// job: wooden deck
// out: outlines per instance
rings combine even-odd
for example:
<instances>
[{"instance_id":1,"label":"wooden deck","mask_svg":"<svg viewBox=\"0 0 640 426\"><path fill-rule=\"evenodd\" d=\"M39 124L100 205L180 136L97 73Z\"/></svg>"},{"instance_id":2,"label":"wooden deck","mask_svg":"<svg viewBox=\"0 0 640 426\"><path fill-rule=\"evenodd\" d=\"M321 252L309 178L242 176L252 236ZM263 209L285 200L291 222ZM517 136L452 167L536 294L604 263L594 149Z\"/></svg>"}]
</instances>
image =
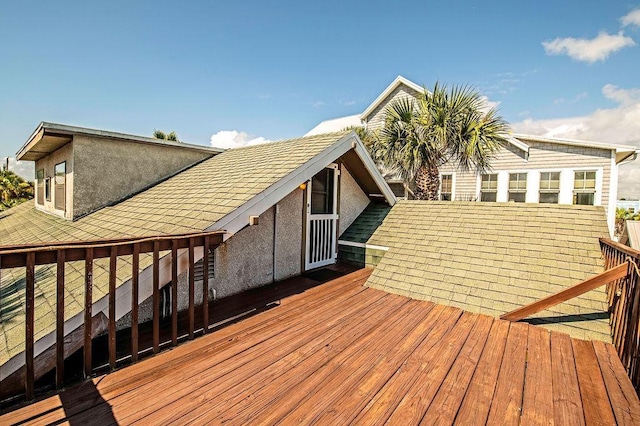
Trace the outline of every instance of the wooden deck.
<instances>
[{"instance_id":1,"label":"wooden deck","mask_svg":"<svg viewBox=\"0 0 640 426\"><path fill-rule=\"evenodd\" d=\"M361 270L283 299L279 306L121 370L98 377L61 393L0 415L0 424L30 423L163 424L272 424L276 423L357 424L523 424L631 424L640 422L640 402L611 344L575 340L566 335L521 323L513 323L362 287L371 271Z\"/></svg>"}]
</instances>

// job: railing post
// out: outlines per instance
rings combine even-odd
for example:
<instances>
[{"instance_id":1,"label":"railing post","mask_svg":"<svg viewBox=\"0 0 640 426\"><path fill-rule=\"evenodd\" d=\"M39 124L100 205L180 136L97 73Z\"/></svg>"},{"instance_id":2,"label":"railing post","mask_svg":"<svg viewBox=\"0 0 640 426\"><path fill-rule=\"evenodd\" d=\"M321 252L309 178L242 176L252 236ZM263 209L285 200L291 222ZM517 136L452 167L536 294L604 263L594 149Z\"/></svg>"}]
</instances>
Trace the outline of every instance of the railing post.
<instances>
[{"instance_id":1,"label":"railing post","mask_svg":"<svg viewBox=\"0 0 640 426\"><path fill-rule=\"evenodd\" d=\"M188 309L189 317L189 339L193 339L194 337L195 320L194 315L195 311L194 310L195 297L194 296L195 281L194 268L194 257L195 259L194 250L194 238L189 238L189 250L188 254L189 262L189 270L188 274L189 286L189 305Z\"/></svg>"},{"instance_id":2,"label":"railing post","mask_svg":"<svg viewBox=\"0 0 640 426\"><path fill-rule=\"evenodd\" d=\"M153 271L153 300L153 353L156 354L159 350L159 324L160 322L159 299L159 242L157 239L153 244L153 263L152 267Z\"/></svg>"},{"instance_id":3,"label":"railing post","mask_svg":"<svg viewBox=\"0 0 640 426\"><path fill-rule=\"evenodd\" d=\"M132 295L131 318L131 354L133 363L137 362L138 358L138 323L139 275L139 243L134 243L132 250Z\"/></svg>"},{"instance_id":4,"label":"railing post","mask_svg":"<svg viewBox=\"0 0 640 426\"><path fill-rule=\"evenodd\" d=\"M35 375L34 366L34 336L35 284L35 274L34 270L35 260L35 252L28 252L26 255L26 302L25 306L26 310L25 327L25 387L27 400L32 400L34 397L34 379Z\"/></svg>"},{"instance_id":5,"label":"railing post","mask_svg":"<svg viewBox=\"0 0 640 426\"><path fill-rule=\"evenodd\" d=\"M114 370L116 366L116 328L115 324L116 306L116 280L117 262L118 246L112 245L110 252L109 279L109 324L108 328L109 350L109 361L110 369Z\"/></svg>"},{"instance_id":6,"label":"railing post","mask_svg":"<svg viewBox=\"0 0 640 426\"><path fill-rule=\"evenodd\" d=\"M171 263L172 279L171 287L172 293L171 301L172 305L171 312L172 310L172 345L175 346L177 345L178 328L178 313L177 311L178 307L177 302L178 294L177 290L178 282L178 241L174 239L172 242Z\"/></svg>"},{"instance_id":7,"label":"railing post","mask_svg":"<svg viewBox=\"0 0 640 426\"><path fill-rule=\"evenodd\" d=\"M206 334L208 332L209 320L209 309L208 311L209 293L208 285L209 279L209 236L204 236L203 257L203 271L202 294L203 324L203 334Z\"/></svg>"},{"instance_id":8,"label":"railing post","mask_svg":"<svg viewBox=\"0 0 640 426\"><path fill-rule=\"evenodd\" d=\"M84 327L84 377L87 378L91 375L92 371L92 301L93 279L93 248L90 247L85 249L86 250L85 259L85 304Z\"/></svg>"},{"instance_id":9,"label":"railing post","mask_svg":"<svg viewBox=\"0 0 640 426\"><path fill-rule=\"evenodd\" d=\"M58 389L62 387L64 382L64 327L65 297L64 293L65 281L65 257L66 253L64 249L62 249L57 251L57 266L56 305L56 386Z\"/></svg>"}]
</instances>

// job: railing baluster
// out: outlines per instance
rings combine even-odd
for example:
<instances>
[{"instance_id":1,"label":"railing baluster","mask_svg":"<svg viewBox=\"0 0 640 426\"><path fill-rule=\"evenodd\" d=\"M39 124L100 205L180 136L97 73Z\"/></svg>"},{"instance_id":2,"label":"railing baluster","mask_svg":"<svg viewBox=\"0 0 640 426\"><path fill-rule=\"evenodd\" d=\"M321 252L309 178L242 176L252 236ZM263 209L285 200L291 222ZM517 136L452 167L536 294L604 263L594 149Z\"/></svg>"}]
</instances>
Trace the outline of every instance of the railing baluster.
<instances>
[{"instance_id":1,"label":"railing baluster","mask_svg":"<svg viewBox=\"0 0 640 426\"><path fill-rule=\"evenodd\" d=\"M189 284L189 305L188 309L189 319L189 339L194 339L195 319L194 312L195 314L194 305L195 301L194 292L195 287L194 262L195 255L194 254L194 239L189 237L189 251L188 255L189 261L189 270L188 274Z\"/></svg>"},{"instance_id":2,"label":"railing baluster","mask_svg":"<svg viewBox=\"0 0 640 426\"><path fill-rule=\"evenodd\" d=\"M172 278L171 286L172 294L171 298L172 308L171 307L172 314L172 342L173 346L177 346L178 326L178 321L177 302L178 294L177 290L178 282L178 244L178 240L172 240L172 247L171 262Z\"/></svg>"},{"instance_id":3,"label":"railing baluster","mask_svg":"<svg viewBox=\"0 0 640 426\"><path fill-rule=\"evenodd\" d=\"M56 301L56 386L58 389L62 387L64 383L64 327L65 297L64 293L65 281L65 257L66 253L63 249L57 251L57 272Z\"/></svg>"},{"instance_id":4,"label":"railing baluster","mask_svg":"<svg viewBox=\"0 0 640 426\"><path fill-rule=\"evenodd\" d=\"M203 254L203 272L202 291L203 327L203 334L207 334L209 323L209 312L208 308L209 296L209 290L208 286L209 278L209 237L205 235L204 239Z\"/></svg>"},{"instance_id":5,"label":"railing baluster","mask_svg":"<svg viewBox=\"0 0 640 426\"><path fill-rule=\"evenodd\" d=\"M25 327L25 388L27 401L34 398L34 380L35 375L34 364L34 325L35 303L35 252L30 252L26 254L26 284L25 291L26 301L25 306L26 310Z\"/></svg>"},{"instance_id":6,"label":"railing baluster","mask_svg":"<svg viewBox=\"0 0 640 426\"><path fill-rule=\"evenodd\" d=\"M93 248L86 248L85 257L85 304L84 327L84 377L87 378L91 375L92 371L92 302L93 280Z\"/></svg>"},{"instance_id":7,"label":"railing baluster","mask_svg":"<svg viewBox=\"0 0 640 426\"><path fill-rule=\"evenodd\" d=\"M118 247L114 245L111 247L110 254L109 277L109 326L108 330L109 346L109 363L111 370L114 370L116 366L116 328L115 324L116 306L116 281L117 261Z\"/></svg>"},{"instance_id":8,"label":"railing baluster","mask_svg":"<svg viewBox=\"0 0 640 426\"><path fill-rule=\"evenodd\" d=\"M132 251L132 299L131 322L131 344L132 348L131 352L132 360L135 363L138 359L138 325L139 281L139 243L134 243Z\"/></svg>"},{"instance_id":9,"label":"railing baluster","mask_svg":"<svg viewBox=\"0 0 640 426\"><path fill-rule=\"evenodd\" d=\"M159 241L155 240L153 246L153 286L153 353L156 354L159 350L159 326L160 322L159 299Z\"/></svg>"},{"instance_id":10,"label":"railing baluster","mask_svg":"<svg viewBox=\"0 0 640 426\"><path fill-rule=\"evenodd\" d=\"M65 331L66 273L66 262L84 262L84 297L82 323L77 326L83 347L82 366L83 377L88 378L93 374L92 338L101 330L93 315L94 260L110 257L108 292L105 298L108 303L108 352L110 369L115 369L117 362L116 308L118 256L132 255L131 276L131 362L137 362L139 355L139 313L140 253L153 253L154 353L159 351L160 299L159 264L160 250L172 252L172 341L177 344L178 294L177 290L178 260L178 251L189 248L189 338L195 338L195 247L203 246L202 312L203 334L208 332L210 316L209 303L209 262L213 254L208 248L214 248L223 241L223 232L211 232L164 236L94 241L84 241L20 245L0 249L0 279L5 269L14 268L25 268L24 367L20 371L24 382L9 391L12 397L21 392L30 400L35 396L35 385L42 375L41 367L35 353L36 333L46 331L35 328L43 318L36 317L36 266L56 264L55 285L55 318L49 325L51 329L46 341L51 363L48 369L56 371L50 378L58 389L63 387L65 375L65 357L70 349ZM312 221L312 238L321 239L321 224L317 221ZM636 332L637 327L629 321L624 338ZM320 247L315 243L312 257L322 256ZM634 287L629 289L630 296L637 294ZM635 371L635 360L629 368Z\"/></svg>"}]
</instances>

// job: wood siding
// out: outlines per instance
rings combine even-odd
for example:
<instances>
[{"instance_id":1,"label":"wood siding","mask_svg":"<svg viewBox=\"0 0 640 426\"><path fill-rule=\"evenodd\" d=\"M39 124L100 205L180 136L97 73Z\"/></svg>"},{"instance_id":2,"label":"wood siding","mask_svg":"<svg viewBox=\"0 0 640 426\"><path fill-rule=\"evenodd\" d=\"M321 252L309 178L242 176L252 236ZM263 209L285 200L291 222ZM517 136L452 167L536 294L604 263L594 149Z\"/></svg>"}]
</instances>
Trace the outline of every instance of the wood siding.
<instances>
[{"instance_id":1,"label":"wood siding","mask_svg":"<svg viewBox=\"0 0 640 426\"><path fill-rule=\"evenodd\" d=\"M574 170L582 170L589 169L601 171L597 176L600 182L597 186L601 201L595 205L609 206L611 180L611 151L603 149L546 143L542 143L528 140L522 140L530 146L529 159L525 160L524 153L519 149L509 145L500 150L492 162L493 173L506 172L527 172L527 180L534 179L539 180L539 175L535 176L529 172L546 171L566 171L570 173ZM455 194L457 200L464 201L470 201L469 196L478 197L478 175L474 172L460 172L453 163L447 163L439 169L442 174L455 173ZM569 188L562 188L567 191L573 191L573 185ZM535 191L538 192L539 185L535 185Z\"/></svg>"},{"instance_id":2,"label":"wood siding","mask_svg":"<svg viewBox=\"0 0 640 426\"><path fill-rule=\"evenodd\" d=\"M409 98L414 99L418 97L420 93L405 85L401 84L367 117L364 118L366 126L369 130L376 130L380 128L384 125L385 111L386 106L397 100Z\"/></svg>"}]
</instances>

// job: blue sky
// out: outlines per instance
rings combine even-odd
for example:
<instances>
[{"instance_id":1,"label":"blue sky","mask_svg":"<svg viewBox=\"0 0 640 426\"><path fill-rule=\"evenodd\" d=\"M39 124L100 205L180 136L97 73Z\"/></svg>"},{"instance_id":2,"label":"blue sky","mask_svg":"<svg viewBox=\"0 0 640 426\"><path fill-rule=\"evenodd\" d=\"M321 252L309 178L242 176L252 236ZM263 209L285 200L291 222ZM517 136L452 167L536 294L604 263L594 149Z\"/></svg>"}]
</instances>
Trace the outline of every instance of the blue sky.
<instances>
[{"instance_id":1,"label":"blue sky","mask_svg":"<svg viewBox=\"0 0 640 426\"><path fill-rule=\"evenodd\" d=\"M0 156L13 156L41 120L150 136L154 129L175 130L184 142L208 144L212 135L222 131L242 132L242 138L262 137L272 140L302 135L322 120L361 112L399 74L429 87L437 80L448 84L472 84L499 105L501 114L519 130L542 134L640 144L640 98L640 11L640 2L580 1L496 2L405 2L397 6L390 2L300 1L255 2L81 1L37 2L3 1L0 7ZM608 113L605 123L598 115L602 110Z\"/></svg>"}]
</instances>

